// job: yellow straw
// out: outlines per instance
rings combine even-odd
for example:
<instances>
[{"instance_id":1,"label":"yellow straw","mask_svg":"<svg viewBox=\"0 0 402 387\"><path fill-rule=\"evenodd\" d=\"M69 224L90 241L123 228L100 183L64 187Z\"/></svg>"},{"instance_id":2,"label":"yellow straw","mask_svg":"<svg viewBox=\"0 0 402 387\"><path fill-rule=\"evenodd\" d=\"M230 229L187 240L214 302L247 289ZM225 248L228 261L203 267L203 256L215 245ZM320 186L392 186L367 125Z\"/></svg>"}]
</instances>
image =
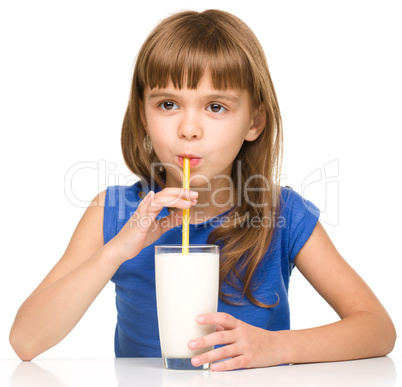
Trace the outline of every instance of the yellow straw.
<instances>
[{"instance_id":1,"label":"yellow straw","mask_svg":"<svg viewBox=\"0 0 402 387\"><path fill-rule=\"evenodd\" d=\"M190 209L184 209L183 212L182 235L182 254L189 255L189 217ZM190 158L183 158L183 189L190 189Z\"/></svg>"}]
</instances>

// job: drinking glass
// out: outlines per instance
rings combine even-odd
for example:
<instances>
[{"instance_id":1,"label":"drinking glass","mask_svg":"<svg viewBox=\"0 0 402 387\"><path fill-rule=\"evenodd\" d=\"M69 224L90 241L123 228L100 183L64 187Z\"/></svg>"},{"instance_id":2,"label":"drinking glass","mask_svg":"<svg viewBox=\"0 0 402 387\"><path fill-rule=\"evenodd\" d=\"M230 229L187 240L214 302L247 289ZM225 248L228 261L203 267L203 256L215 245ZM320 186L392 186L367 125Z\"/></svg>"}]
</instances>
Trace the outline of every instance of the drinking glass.
<instances>
[{"instance_id":1,"label":"drinking glass","mask_svg":"<svg viewBox=\"0 0 402 387\"><path fill-rule=\"evenodd\" d=\"M170 369L209 369L210 363L195 368L191 363L191 357L212 350L214 347L197 350L191 350L187 347L189 341L209 334L215 331L215 326L209 325L199 325L196 321L196 317L200 314L217 312L219 281L219 245L189 245L187 254L183 254L183 245L160 245L155 247L155 275L159 332L162 356L165 368Z\"/></svg>"}]
</instances>

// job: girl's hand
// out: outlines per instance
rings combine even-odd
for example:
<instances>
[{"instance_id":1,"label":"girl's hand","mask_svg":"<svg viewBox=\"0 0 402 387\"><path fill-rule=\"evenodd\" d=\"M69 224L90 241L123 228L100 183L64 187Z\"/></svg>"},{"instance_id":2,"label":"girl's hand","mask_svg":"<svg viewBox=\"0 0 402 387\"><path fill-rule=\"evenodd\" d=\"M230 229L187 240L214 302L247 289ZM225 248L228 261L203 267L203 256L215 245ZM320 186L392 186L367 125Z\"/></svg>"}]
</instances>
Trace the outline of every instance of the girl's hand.
<instances>
[{"instance_id":1,"label":"girl's hand","mask_svg":"<svg viewBox=\"0 0 402 387\"><path fill-rule=\"evenodd\" d=\"M113 247L118 260L119 265L129 259L133 258L144 248L155 242L164 233L172 228L182 224L182 211L177 212L173 214L158 220L155 219L163 207L168 207L182 209L187 209L196 204L198 195L197 192L188 190L181 188L170 187L164 189L156 194L151 190L143 200L142 200L136 211L130 219L115 237L109 242Z\"/></svg>"},{"instance_id":2,"label":"girl's hand","mask_svg":"<svg viewBox=\"0 0 402 387\"><path fill-rule=\"evenodd\" d=\"M263 367L281 364L280 357L279 345L276 332L265 330L248 324L225 313L212 313L198 316L196 320L200 325L216 325L218 331L203 337L189 342L189 348L193 350L216 345L224 345L224 346L202 354L192 358L192 365L199 366L211 362L215 362L225 359L229 360L211 364L211 370L215 371L234 370L232 369Z\"/></svg>"}]
</instances>

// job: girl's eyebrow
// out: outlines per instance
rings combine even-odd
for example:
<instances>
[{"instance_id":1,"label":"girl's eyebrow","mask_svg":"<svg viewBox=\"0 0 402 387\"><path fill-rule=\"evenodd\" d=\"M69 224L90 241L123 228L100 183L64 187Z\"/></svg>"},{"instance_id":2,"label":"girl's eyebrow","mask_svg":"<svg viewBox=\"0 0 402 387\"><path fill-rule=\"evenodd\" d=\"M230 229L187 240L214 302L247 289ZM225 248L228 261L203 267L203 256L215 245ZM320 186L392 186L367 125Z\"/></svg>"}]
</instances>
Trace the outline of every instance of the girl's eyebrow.
<instances>
[{"instance_id":1,"label":"girl's eyebrow","mask_svg":"<svg viewBox=\"0 0 402 387\"><path fill-rule=\"evenodd\" d=\"M214 94L206 96L207 99L214 100L227 100L231 102L237 103L240 102L239 98L231 94L226 93L224 94Z\"/></svg>"},{"instance_id":2,"label":"girl's eyebrow","mask_svg":"<svg viewBox=\"0 0 402 387\"><path fill-rule=\"evenodd\" d=\"M233 95L228 93L223 93L225 94L214 94L206 95L202 97L203 99L212 100L225 100L229 101L233 103L238 103L241 101L237 97ZM168 98L166 99L173 98L177 98L177 95L171 93L155 91L151 91L149 95L149 99L162 98Z\"/></svg>"},{"instance_id":3,"label":"girl's eyebrow","mask_svg":"<svg viewBox=\"0 0 402 387\"><path fill-rule=\"evenodd\" d=\"M175 95L170 93L161 92L155 91L156 92L151 91L149 95L149 99L162 98L175 98Z\"/></svg>"}]
</instances>

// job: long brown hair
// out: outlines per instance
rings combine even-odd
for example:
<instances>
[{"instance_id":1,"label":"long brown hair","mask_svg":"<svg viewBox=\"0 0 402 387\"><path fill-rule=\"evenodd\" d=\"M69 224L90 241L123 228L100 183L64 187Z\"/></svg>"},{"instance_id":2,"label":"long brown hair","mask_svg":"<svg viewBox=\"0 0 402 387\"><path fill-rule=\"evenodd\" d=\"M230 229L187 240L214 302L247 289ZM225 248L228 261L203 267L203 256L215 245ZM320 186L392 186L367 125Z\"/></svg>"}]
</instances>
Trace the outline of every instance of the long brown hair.
<instances>
[{"instance_id":1,"label":"long brown hair","mask_svg":"<svg viewBox=\"0 0 402 387\"><path fill-rule=\"evenodd\" d=\"M254 142L245 141L234 161L231 176L235 187L243 187L236 195L239 199L235 206L227 215L228 221L211 231L207 243L217 243L221 246L220 295L226 302L233 304L229 297L233 295L221 292L223 281L241 291L254 304L263 307L272 307L256 299L253 295L256 284L252 282L253 276L273 240L276 221L279 211L280 186L279 180L282 157L282 121L275 91L264 52L257 38L245 23L235 16L221 10L208 10L203 12L186 11L175 14L163 20L150 34L142 46L137 57L129 100L123 123L121 141L124 159L131 171L151 185L152 179L163 189L166 176L163 169L151 171L152 164L159 162L141 122L140 113L140 102L143 98L145 88L165 88L171 80L174 87L196 89L206 69L210 72L213 85L216 89L236 88L249 90L254 105L266 111L266 127ZM247 185L253 189L244 190Z\"/></svg>"}]
</instances>

